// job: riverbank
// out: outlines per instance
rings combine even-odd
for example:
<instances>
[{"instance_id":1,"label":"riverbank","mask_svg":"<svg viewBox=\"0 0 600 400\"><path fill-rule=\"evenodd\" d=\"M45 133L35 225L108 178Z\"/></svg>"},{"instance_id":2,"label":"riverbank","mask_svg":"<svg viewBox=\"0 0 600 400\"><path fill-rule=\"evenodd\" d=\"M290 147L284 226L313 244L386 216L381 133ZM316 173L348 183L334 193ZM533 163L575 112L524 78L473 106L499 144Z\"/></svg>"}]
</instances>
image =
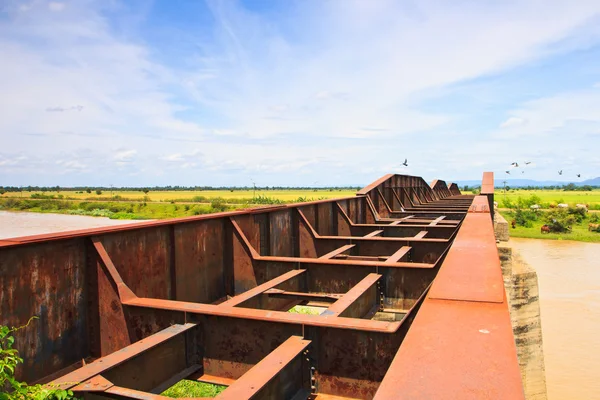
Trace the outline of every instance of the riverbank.
<instances>
[{"instance_id":1,"label":"riverbank","mask_svg":"<svg viewBox=\"0 0 600 400\"><path fill-rule=\"evenodd\" d=\"M540 215L537 220L528 221L530 226L517 225L513 228L511 222L514 218L513 211L502 209L497 211L507 220L510 237L534 239L557 240L566 240L582 242L600 243L600 232L592 231L589 230L589 224L597 220L593 217L597 213L590 211L585 218L578 222L573 223L571 232L556 233L552 232L548 233L542 232L541 228L546 222L542 215L547 211L539 211Z\"/></svg>"}]
</instances>

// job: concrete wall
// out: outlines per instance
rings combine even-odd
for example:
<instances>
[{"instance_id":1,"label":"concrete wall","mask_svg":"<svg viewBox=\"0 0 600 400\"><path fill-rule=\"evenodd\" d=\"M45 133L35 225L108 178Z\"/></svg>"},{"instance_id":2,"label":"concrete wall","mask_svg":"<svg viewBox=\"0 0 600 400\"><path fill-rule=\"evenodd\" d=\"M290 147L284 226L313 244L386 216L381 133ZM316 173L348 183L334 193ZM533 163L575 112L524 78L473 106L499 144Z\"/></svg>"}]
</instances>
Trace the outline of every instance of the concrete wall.
<instances>
[{"instance_id":1,"label":"concrete wall","mask_svg":"<svg viewBox=\"0 0 600 400\"><path fill-rule=\"evenodd\" d=\"M498 247L502 268L506 292L508 300L520 367L525 395L528 400L547 400L543 346L537 274L534 269L524 262L516 251L510 247L510 243L499 243Z\"/></svg>"}]
</instances>

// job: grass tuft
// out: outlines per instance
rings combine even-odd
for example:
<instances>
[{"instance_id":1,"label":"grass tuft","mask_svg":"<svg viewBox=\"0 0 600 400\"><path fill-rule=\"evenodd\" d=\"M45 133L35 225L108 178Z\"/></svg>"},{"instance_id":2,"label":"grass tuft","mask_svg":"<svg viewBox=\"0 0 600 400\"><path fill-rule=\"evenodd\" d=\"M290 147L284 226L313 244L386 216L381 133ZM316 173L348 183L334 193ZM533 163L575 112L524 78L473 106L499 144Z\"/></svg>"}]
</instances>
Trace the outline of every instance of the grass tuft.
<instances>
[{"instance_id":1,"label":"grass tuft","mask_svg":"<svg viewBox=\"0 0 600 400\"><path fill-rule=\"evenodd\" d=\"M163 396L175 398L204 397L214 397L226 389L226 386L216 385L207 383L184 379L172 386L162 393Z\"/></svg>"}]
</instances>

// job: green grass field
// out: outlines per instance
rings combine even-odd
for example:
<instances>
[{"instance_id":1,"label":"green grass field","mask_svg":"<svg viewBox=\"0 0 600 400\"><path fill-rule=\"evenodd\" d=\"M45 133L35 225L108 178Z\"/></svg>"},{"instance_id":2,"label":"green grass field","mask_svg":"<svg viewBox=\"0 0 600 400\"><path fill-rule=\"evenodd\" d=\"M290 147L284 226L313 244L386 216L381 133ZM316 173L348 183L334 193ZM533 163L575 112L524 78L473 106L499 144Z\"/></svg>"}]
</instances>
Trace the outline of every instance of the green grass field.
<instances>
[{"instance_id":1,"label":"green grass field","mask_svg":"<svg viewBox=\"0 0 600 400\"><path fill-rule=\"evenodd\" d=\"M503 200L506 199L513 202L517 201L520 196L523 199L529 198L533 195L538 196L542 205L550 203L566 203L570 205L581 204L589 204L590 209L600 209L600 189L596 189L592 191L573 191L551 190L520 190L512 189L505 193L501 189L495 191L495 199L502 208L503 204Z\"/></svg>"},{"instance_id":2,"label":"green grass field","mask_svg":"<svg viewBox=\"0 0 600 400\"><path fill-rule=\"evenodd\" d=\"M97 195L94 190L91 193L67 190L62 190L59 192L29 192L25 191L21 192L8 192L1 196L0 198L15 197L27 198L36 194L41 195L58 197L62 195L64 199L93 200L111 199L114 196L119 196L125 200L143 200L146 195L148 197L147 201L154 202L169 202L173 200L179 202L192 201L194 197L202 196L208 199L219 198L223 198L229 200L246 200L258 197L274 198L286 202L293 201L299 198L314 199L324 199L353 196L357 191L345 189L341 190L317 189L315 190L310 189L306 190L255 190L232 190L178 191L150 191L147 195L140 191L112 191L104 190L101 195Z\"/></svg>"}]
</instances>

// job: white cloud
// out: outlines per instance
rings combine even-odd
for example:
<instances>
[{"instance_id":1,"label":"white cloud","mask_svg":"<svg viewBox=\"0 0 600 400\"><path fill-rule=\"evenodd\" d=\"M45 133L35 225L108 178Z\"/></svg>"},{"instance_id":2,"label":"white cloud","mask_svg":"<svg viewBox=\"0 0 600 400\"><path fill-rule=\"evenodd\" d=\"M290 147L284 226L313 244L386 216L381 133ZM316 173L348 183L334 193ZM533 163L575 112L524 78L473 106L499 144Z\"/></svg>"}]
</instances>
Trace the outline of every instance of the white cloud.
<instances>
[{"instance_id":1,"label":"white cloud","mask_svg":"<svg viewBox=\"0 0 600 400\"><path fill-rule=\"evenodd\" d=\"M123 165L132 162L137 154L137 150L131 149L129 150L122 150L115 152L112 158L118 165Z\"/></svg>"},{"instance_id":2,"label":"white cloud","mask_svg":"<svg viewBox=\"0 0 600 400\"><path fill-rule=\"evenodd\" d=\"M559 150L575 151L575 145L562 146L556 138L540 140L543 135L597 135L598 90L561 94L521 104L504 105L497 115L510 115L500 128L520 127L487 132L477 126L483 123L450 101L430 107L423 106L434 93L472 79L500 76L505 70L598 42L598 24L588 23L600 10L598 1L581 1L576 8L569 1L545 1L543 13L537 4L525 1L473 4L466 9L440 1L406 3L387 0L371 2L345 0L322 3L301 2L277 15L252 13L233 2L209 2L216 24L198 29L178 29L181 38L162 32L158 41L131 22L144 17L127 15L119 2L46 2L16 3L0 21L0 87L0 140L3 154L0 165L10 168L11 179L26 179L46 174L50 180L59 167L53 160L72 160L71 169L92 169L119 179L135 173L150 184L167 169L197 169L211 174L178 174L177 179L228 184L246 180L245 173L294 185L294 177L312 174L322 180L342 176L364 183L394 169L407 155L413 175L432 167L432 174L468 173L482 168L481 159L504 170L506 162L498 151L528 155L545 145L536 162L543 169ZM115 30L115 14L128 30ZM462 133L465 120L477 135ZM506 144L511 140L532 140L526 145ZM194 43L191 49L177 49L182 42ZM184 58L171 57L170 50L180 50ZM92 150L84 158L78 151L83 148ZM434 153L437 166L430 166Z\"/></svg>"},{"instance_id":3,"label":"white cloud","mask_svg":"<svg viewBox=\"0 0 600 400\"><path fill-rule=\"evenodd\" d=\"M528 122L525 119L516 117L510 117L500 125L500 128L510 128L524 125Z\"/></svg>"},{"instance_id":4,"label":"white cloud","mask_svg":"<svg viewBox=\"0 0 600 400\"><path fill-rule=\"evenodd\" d=\"M61 11L66 7L66 4L62 2L56 2L52 1L48 3L48 6L49 10L56 12Z\"/></svg>"}]
</instances>

